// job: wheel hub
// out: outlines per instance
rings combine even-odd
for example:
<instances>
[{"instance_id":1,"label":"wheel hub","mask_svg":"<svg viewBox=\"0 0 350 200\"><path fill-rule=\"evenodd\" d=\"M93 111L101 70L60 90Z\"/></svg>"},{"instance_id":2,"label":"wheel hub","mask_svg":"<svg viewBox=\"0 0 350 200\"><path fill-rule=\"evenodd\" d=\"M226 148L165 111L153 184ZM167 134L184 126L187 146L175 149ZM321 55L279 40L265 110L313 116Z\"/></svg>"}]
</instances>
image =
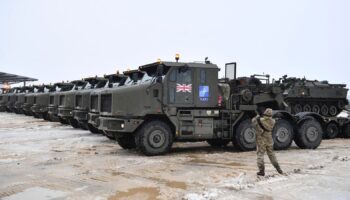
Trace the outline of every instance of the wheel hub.
<instances>
[{"instance_id":1,"label":"wheel hub","mask_svg":"<svg viewBox=\"0 0 350 200\"><path fill-rule=\"evenodd\" d=\"M276 140L279 142L283 143L287 141L288 141L289 135L290 135L288 129L284 127L280 127L277 131L276 136Z\"/></svg>"},{"instance_id":2,"label":"wheel hub","mask_svg":"<svg viewBox=\"0 0 350 200\"><path fill-rule=\"evenodd\" d=\"M157 148L161 147L164 143L165 141L165 137L162 131L158 130L155 130L151 132L149 136L149 143L152 147Z\"/></svg>"},{"instance_id":3,"label":"wheel hub","mask_svg":"<svg viewBox=\"0 0 350 200\"><path fill-rule=\"evenodd\" d=\"M253 128L247 128L244 132L243 137L244 141L248 143L254 143L255 141L256 136L255 129Z\"/></svg>"},{"instance_id":4,"label":"wheel hub","mask_svg":"<svg viewBox=\"0 0 350 200\"><path fill-rule=\"evenodd\" d=\"M309 127L307 130L306 134L306 138L311 142L315 141L316 140L317 140L319 132L318 134L318 131L316 127Z\"/></svg>"}]
</instances>

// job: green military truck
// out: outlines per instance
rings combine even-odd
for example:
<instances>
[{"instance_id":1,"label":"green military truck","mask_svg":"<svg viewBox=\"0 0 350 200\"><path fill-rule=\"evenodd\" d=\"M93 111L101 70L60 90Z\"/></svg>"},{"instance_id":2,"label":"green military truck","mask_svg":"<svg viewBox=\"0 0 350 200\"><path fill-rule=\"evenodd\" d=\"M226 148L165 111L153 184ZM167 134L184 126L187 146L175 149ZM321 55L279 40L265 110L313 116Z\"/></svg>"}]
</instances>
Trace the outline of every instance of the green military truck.
<instances>
[{"instance_id":1,"label":"green military truck","mask_svg":"<svg viewBox=\"0 0 350 200\"><path fill-rule=\"evenodd\" d=\"M91 133L101 133L98 129L97 120L99 116L99 108L101 95L99 93L100 91L108 89L123 86L127 78L123 75L118 73L116 74L105 75L104 78L107 79L107 83L106 83L105 87L93 90L90 95L90 101L88 119L88 129L89 129Z\"/></svg>"},{"instance_id":2,"label":"green military truck","mask_svg":"<svg viewBox=\"0 0 350 200\"><path fill-rule=\"evenodd\" d=\"M89 77L91 78L86 78L83 80L89 82L87 83L89 84L84 87L84 89L77 92L75 100L75 107L73 113L73 118L77 121L80 128L87 130L88 128L88 117L90 102L90 96L91 92L97 89L105 87L107 83L107 79L100 77Z\"/></svg>"},{"instance_id":3,"label":"green military truck","mask_svg":"<svg viewBox=\"0 0 350 200\"><path fill-rule=\"evenodd\" d=\"M34 88L33 87L25 86L21 88L21 92L16 94L16 100L14 104L14 112L17 114L24 114L23 107L22 109L24 102L25 104L25 95L31 92L33 92Z\"/></svg>"},{"instance_id":4,"label":"green military truck","mask_svg":"<svg viewBox=\"0 0 350 200\"><path fill-rule=\"evenodd\" d=\"M236 77L236 63L226 64L225 71L234 70L234 78L217 79L219 68L208 61L203 63L158 62L140 66L139 70L145 73L149 79L143 83L108 90L101 93L100 110L100 116L98 120L99 129L114 136L122 147L126 149L135 147L145 155L159 155L169 152L174 141L206 141L213 146L224 146L232 141L235 147L241 150L252 150L256 148L255 139L255 132L250 120L258 111L270 107L276 110L283 109L284 104L281 88L268 83L254 84L261 79L251 80L253 84L247 83ZM275 144L279 150L288 148L293 140L301 148L317 148L321 142L323 131L321 125L324 121L315 113L299 113L295 116L283 110L274 112L274 116L277 121L274 131Z\"/></svg>"},{"instance_id":5,"label":"green military truck","mask_svg":"<svg viewBox=\"0 0 350 200\"><path fill-rule=\"evenodd\" d=\"M43 87L38 85L34 85L36 86L33 86L33 90L30 92L26 94L25 94L24 98L24 102L22 106L23 113L28 116L33 116L33 112L32 112L31 108L34 104L36 94L42 91L43 89Z\"/></svg>"},{"instance_id":6,"label":"green military truck","mask_svg":"<svg viewBox=\"0 0 350 200\"><path fill-rule=\"evenodd\" d=\"M109 107L111 104L111 92L112 92L119 89L125 90L129 90L127 89L133 90L134 86L139 85L143 85L151 82L152 78L146 73L142 71L138 70L128 70L130 71L126 71L122 74L127 78L124 83L124 84L119 87L103 90L99 92L100 98L99 104L100 106L99 108L100 114L104 115L105 113L109 112ZM128 144L124 145L121 138L116 136L115 133L105 129L100 129L102 133L111 139L116 139L121 146L123 145L126 148L128 148ZM97 120L97 124L100 128L100 120ZM136 104L130 104L127 106L137 106ZM140 98L139 100L143 99L139 96L135 98ZM115 100L120 97L115 97L114 101ZM132 101L128 102L132 103ZM125 136L128 137L130 136Z\"/></svg>"},{"instance_id":7,"label":"green military truck","mask_svg":"<svg viewBox=\"0 0 350 200\"><path fill-rule=\"evenodd\" d=\"M73 118L73 112L76 99L76 95L78 91L84 89L84 87L89 83L83 80L76 80L71 82L73 85L72 89L68 91L62 91L59 93L58 104L58 115L59 121L63 124L71 124L71 125L76 128L80 128L79 127L78 121Z\"/></svg>"},{"instance_id":8,"label":"green military truck","mask_svg":"<svg viewBox=\"0 0 350 200\"><path fill-rule=\"evenodd\" d=\"M17 97L18 94L22 92L22 91L21 87L15 87L11 89L11 93L8 94L8 102L6 104L6 108L8 112L15 112L15 104Z\"/></svg>"},{"instance_id":9,"label":"green military truck","mask_svg":"<svg viewBox=\"0 0 350 200\"><path fill-rule=\"evenodd\" d=\"M40 92L36 93L34 96L34 103L32 107L31 108L34 117L38 118L42 118L46 120L49 120L48 114L48 110L50 95L50 90L51 92L54 86L52 85L42 85Z\"/></svg>"}]
</instances>

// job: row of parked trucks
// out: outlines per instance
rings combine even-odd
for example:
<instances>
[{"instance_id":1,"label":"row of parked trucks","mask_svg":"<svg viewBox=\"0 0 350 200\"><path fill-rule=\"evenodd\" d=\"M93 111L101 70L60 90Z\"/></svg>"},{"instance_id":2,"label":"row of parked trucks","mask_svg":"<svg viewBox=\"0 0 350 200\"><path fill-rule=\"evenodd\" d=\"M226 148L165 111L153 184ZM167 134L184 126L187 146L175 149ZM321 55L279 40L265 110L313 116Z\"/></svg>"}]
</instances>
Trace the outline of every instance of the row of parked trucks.
<instances>
[{"instance_id":1,"label":"row of parked trucks","mask_svg":"<svg viewBox=\"0 0 350 200\"><path fill-rule=\"evenodd\" d=\"M274 112L273 117L277 120L273 132L274 148L278 150L288 149L294 141L297 146L304 149L315 149L320 145L322 138L334 138L340 135L344 137L350 137L350 124L348 118L336 116L348 105L346 85L300 79L283 77L271 82L269 75L253 75L249 77L236 77L236 63L229 63L225 65L225 78L218 79L219 67L207 60L203 63L193 62L177 62L157 62L141 66L136 70L127 71L122 74L112 74L101 77L92 77L74 81L43 85L14 88L7 92L0 95L0 110L21 114L30 115L50 121L59 121L64 124L69 124L75 128L87 129L94 133L99 133L117 141L120 146L125 149L137 149L145 155L158 155L167 153L171 148L173 142L186 141L207 141L211 146L220 147L225 146L232 142L235 147L243 151L247 151L256 149L255 138L255 131L250 121L253 117L267 108L272 108Z\"/></svg>"}]
</instances>

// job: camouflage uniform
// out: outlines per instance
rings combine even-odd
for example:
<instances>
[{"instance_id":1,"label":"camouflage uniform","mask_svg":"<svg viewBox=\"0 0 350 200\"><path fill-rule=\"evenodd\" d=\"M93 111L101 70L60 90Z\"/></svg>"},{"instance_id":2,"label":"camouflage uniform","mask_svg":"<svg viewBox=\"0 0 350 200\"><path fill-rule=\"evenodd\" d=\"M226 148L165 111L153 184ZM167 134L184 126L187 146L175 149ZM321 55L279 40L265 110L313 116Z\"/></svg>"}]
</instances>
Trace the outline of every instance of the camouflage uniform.
<instances>
[{"instance_id":1,"label":"camouflage uniform","mask_svg":"<svg viewBox=\"0 0 350 200\"><path fill-rule=\"evenodd\" d=\"M274 153L273 150L273 146L272 131L275 124L275 120L272 117L272 110L268 108L264 113L264 114L263 118L258 115L252 119L253 126L255 127L256 131L257 156L257 163L259 170L258 175L260 175L264 176L265 172L264 161L264 156L265 152L266 152L272 164L281 175L283 173L278 163ZM258 118L260 118L260 123L259 125Z\"/></svg>"}]
</instances>

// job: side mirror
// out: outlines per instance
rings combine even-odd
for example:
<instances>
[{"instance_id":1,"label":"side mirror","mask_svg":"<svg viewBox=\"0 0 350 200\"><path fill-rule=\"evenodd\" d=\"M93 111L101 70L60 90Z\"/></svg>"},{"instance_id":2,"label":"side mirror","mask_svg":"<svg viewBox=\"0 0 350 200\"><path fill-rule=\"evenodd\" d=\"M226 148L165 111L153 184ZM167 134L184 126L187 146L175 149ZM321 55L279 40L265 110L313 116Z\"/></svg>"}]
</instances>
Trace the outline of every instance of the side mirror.
<instances>
[{"instance_id":1,"label":"side mirror","mask_svg":"<svg viewBox=\"0 0 350 200\"><path fill-rule=\"evenodd\" d=\"M162 76L158 76L156 80L157 83L162 83L163 79L163 77Z\"/></svg>"}]
</instances>

